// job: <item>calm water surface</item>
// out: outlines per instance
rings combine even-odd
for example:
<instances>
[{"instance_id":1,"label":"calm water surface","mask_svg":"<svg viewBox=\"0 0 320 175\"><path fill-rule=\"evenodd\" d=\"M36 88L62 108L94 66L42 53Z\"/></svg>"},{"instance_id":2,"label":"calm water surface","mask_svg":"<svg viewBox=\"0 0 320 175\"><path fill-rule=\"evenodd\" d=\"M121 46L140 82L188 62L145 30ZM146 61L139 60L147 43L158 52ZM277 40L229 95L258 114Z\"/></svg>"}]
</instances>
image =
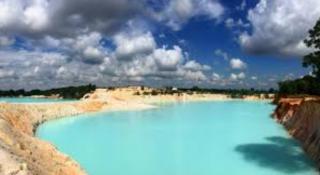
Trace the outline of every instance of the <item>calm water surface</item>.
<instances>
[{"instance_id":1,"label":"calm water surface","mask_svg":"<svg viewBox=\"0 0 320 175\"><path fill-rule=\"evenodd\" d=\"M284 129L269 117L275 107L265 102L224 101L226 102L210 102L175 104L167 105L157 109L142 111L98 113L85 115L75 118L66 118L48 122L40 126L37 132L37 136L54 144L58 149L67 154L80 163L83 168L91 175L287 175L291 174L304 175L318 175L313 165L300 148L299 144L289 137Z\"/></svg>"}]
</instances>

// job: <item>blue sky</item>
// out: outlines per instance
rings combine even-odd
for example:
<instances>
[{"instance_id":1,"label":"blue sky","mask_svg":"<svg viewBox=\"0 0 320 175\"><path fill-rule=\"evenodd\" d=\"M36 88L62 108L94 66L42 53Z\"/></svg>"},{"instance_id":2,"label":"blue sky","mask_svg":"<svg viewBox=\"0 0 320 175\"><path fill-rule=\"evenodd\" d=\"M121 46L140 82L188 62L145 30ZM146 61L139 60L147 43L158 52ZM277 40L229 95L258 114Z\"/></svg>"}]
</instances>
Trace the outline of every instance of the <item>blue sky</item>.
<instances>
[{"instance_id":1,"label":"blue sky","mask_svg":"<svg viewBox=\"0 0 320 175\"><path fill-rule=\"evenodd\" d=\"M45 89L55 87L92 83L101 86L136 85L189 87L196 86L215 88L254 88L261 89L276 88L278 81L300 77L309 73L309 69L301 68L301 57L313 50L304 46L303 41L307 36L307 32L315 23L320 16L320 1L316 0L227 0L116 0L71 0L67 1L59 0L55 1L41 0L0 0L0 89L31 89L38 88Z\"/></svg>"}]
</instances>

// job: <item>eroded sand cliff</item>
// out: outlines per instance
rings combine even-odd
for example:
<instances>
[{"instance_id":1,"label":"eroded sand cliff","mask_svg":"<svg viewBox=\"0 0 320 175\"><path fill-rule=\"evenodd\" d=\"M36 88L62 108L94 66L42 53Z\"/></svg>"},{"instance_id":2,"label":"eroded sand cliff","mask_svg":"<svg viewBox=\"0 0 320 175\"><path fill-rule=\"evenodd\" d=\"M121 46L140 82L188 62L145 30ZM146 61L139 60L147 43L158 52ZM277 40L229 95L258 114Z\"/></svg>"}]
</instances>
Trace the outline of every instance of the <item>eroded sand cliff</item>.
<instances>
[{"instance_id":1,"label":"eroded sand cliff","mask_svg":"<svg viewBox=\"0 0 320 175\"><path fill-rule=\"evenodd\" d=\"M83 102L79 103L44 104L0 104L0 152L3 152L0 155L0 174L36 174L40 175L55 174L67 175L85 174L78 164L65 155L60 153L50 144L40 140L34 137L35 128L38 124L48 120L65 116L69 116L97 110L99 110L103 105L102 103L94 102Z\"/></svg>"},{"instance_id":2,"label":"eroded sand cliff","mask_svg":"<svg viewBox=\"0 0 320 175\"><path fill-rule=\"evenodd\" d=\"M307 97L303 98L284 98L280 100L276 109L274 113L274 118L279 122L284 125L284 126L289 132L292 136L299 140L302 144L304 149L311 158L316 162L318 167L320 167L320 99L312 97Z\"/></svg>"}]
</instances>

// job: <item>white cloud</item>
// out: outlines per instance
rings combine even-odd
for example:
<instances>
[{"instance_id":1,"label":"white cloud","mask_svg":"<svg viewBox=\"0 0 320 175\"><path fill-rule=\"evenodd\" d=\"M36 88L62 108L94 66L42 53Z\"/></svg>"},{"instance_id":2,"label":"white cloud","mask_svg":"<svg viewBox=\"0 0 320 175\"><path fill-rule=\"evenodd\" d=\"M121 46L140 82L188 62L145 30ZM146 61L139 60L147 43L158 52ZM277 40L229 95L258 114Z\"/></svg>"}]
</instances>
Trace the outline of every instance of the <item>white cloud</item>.
<instances>
[{"instance_id":1,"label":"white cloud","mask_svg":"<svg viewBox=\"0 0 320 175\"><path fill-rule=\"evenodd\" d=\"M244 79L246 77L245 73L242 72L238 74L238 78L240 79Z\"/></svg>"},{"instance_id":2,"label":"white cloud","mask_svg":"<svg viewBox=\"0 0 320 175\"><path fill-rule=\"evenodd\" d=\"M15 74L13 70L6 70L0 69L0 78L13 78L11 77Z\"/></svg>"},{"instance_id":3,"label":"white cloud","mask_svg":"<svg viewBox=\"0 0 320 175\"><path fill-rule=\"evenodd\" d=\"M207 65L202 65L194 60L191 60L187 62L184 66L185 69L196 71L200 70L203 71L207 71L211 69L211 67Z\"/></svg>"},{"instance_id":4,"label":"white cloud","mask_svg":"<svg viewBox=\"0 0 320 175\"><path fill-rule=\"evenodd\" d=\"M104 56L104 55L101 50L97 49L99 48L96 48L89 46L87 47L86 47L83 53L83 58L85 61L94 62L98 62L98 63L102 61L102 59Z\"/></svg>"},{"instance_id":5,"label":"white cloud","mask_svg":"<svg viewBox=\"0 0 320 175\"><path fill-rule=\"evenodd\" d=\"M230 80L232 81L236 81L241 80L246 78L246 76L244 72L242 72L238 74L232 73L230 75Z\"/></svg>"},{"instance_id":6,"label":"white cloud","mask_svg":"<svg viewBox=\"0 0 320 175\"><path fill-rule=\"evenodd\" d=\"M251 79L253 80L257 80L259 78L255 76L252 76Z\"/></svg>"},{"instance_id":7,"label":"white cloud","mask_svg":"<svg viewBox=\"0 0 320 175\"><path fill-rule=\"evenodd\" d=\"M0 0L0 29L5 29L13 34L25 34L30 36L39 35L43 36L47 34L53 35L57 37L74 35L79 34L86 30L91 32L96 31L102 33L111 33L118 29L129 20L133 18L139 13L144 14L142 7L143 7L144 1L119 0L116 1L112 0L93 0L89 1L85 0L70 0L66 1L62 0L56 0L52 1L46 0Z\"/></svg>"},{"instance_id":8,"label":"white cloud","mask_svg":"<svg viewBox=\"0 0 320 175\"><path fill-rule=\"evenodd\" d=\"M163 21L174 30L180 30L181 26L187 22L190 19L196 16L205 16L209 19L217 19L221 17L225 11L223 6L217 1L213 0L171 0L171 2L170 0L165 8L164 6L164 10L159 13L154 14L155 18L159 20L159 21Z\"/></svg>"},{"instance_id":9,"label":"white cloud","mask_svg":"<svg viewBox=\"0 0 320 175\"><path fill-rule=\"evenodd\" d=\"M235 26L235 22L233 18L229 18L225 20L225 23L226 27L231 28Z\"/></svg>"},{"instance_id":10,"label":"white cloud","mask_svg":"<svg viewBox=\"0 0 320 175\"><path fill-rule=\"evenodd\" d=\"M233 73L230 75L230 79L235 81L236 80L238 79L238 75Z\"/></svg>"},{"instance_id":11,"label":"white cloud","mask_svg":"<svg viewBox=\"0 0 320 175\"><path fill-rule=\"evenodd\" d=\"M156 49L152 55L152 56L157 64L159 69L162 70L176 70L178 64L182 62L184 59L181 48L178 46L174 46L173 49L166 50L168 49L162 48Z\"/></svg>"},{"instance_id":12,"label":"white cloud","mask_svg":"<svg viewBox=\"0 0 320 175\"><path fill-rule=\"evenodd\" d=\"M22 5L23 5L21 1L15 0L3 0L1 1L0 2L0 28L6 28L9 26L14 25L19 22L20 19L23 15L22 11L23 9Z\"/></svg>"},{"instance_id":13,"label":"white cloud","mask_svg":"<svg viewBox=\"0 0 320 175\"><path fill-rule=\"evenodd\" d=\"M48 13L46 11L48 7L48 2L46 1L36 0L38 1L34 1L32 5L26 8L24 12L24 16L23 22L33 30L35 30L36 31L45 29L48 25L49 21Z\"/></svg>"},{"instance_id":14,"label":"white cloud","mask_svg":"<svg viewBox=\"0 0 320 175\"><path fill-rule=\"evenodd\" d=\"M156 47L156 43L151 33L150 32L142 33L132 33L122 32L114 36L114 41L117 47L116 46L116 51L115 51L118 58L123 59L131 59L135 56L141 54L148 54L152 52Z\"/></svg>"},{"instance_id":15,"label":"white cloud","mask_svg":"<svg viewBox=\"0 0 320 175\"><path fill-rule=\"evenodd\" d=\"M198 71L193 71L187 70L189 71L185 71L183 76L184 76L185 79L195 81L203 81L207 80L207 77L202 73L204 72Z\"/></svg>"},{"instance_id":16,"label":"white cloud","mask_svg":"<svg viewBox=\"0 0 320 175\"><path fill-rule=\"evenodd\" d=\"M216 0L170 0L157 12L153 12L155 19L149 16L150 8L146 6L145 1L133 0L89 0L57 0L53 1L45 0L0 0L0 30L4 31L0 37L0 53L0 82L1 88L50 88L60 86L94 83L98 85L121 85L136 82L140 84L159 85L166 84L190 84L216 81L226 84L230 81L228 75L224 81L222 75L210 72L211 66L202 64L195 59L190 59L186 50L179 46L158 45L153 35L152 25L153 21L149 24L149 20L154 20L178 30L191 19L200 16L207 20L219 20L224 12L224 7ZM7 47L13 45L15 41L14 36L21 37L21 43L31 49ZM227 53L218 50L214 53L230 61ZM245 79L244 73L236 74L237 79ZM179 44L183 45L187 42L180 39ZM143 21L146 17L148 22Z\"/></svg>"},{"instance_id":17,"label":"white cloud","mask_svg":"<svg viewBox=\"0 0 320 175\"><path fill-rule=\"evenodd\" d=\"M216 0L171 0L163 2L154 2L159 4L164 3L163 7L159 10L155 10L148 5L148 1L142 0L65 0L56 0L52 1L46 0L0 0L0 29L6 29L12 34L24 34L30 36L41 36L50 35L56 37L68 37L81 34L84 32L97 32L110 35L118 31L130 20L140 18L148 18L148 20L155 20L165 24L178 31L183 24L187 23L192 17L203 16L209 19L219 19L225 11L223 6Z\"/></svg>"},{"instance_id":18,"label":"white cloud","mask_svg":"<svg viewBox=\"0 0 320 175\"><path fill-rule=\"evenodd\" d=\"M43 83L42 87L53 87L50 85L56 86L56 83L58 80L56 76L56 71L60 66L69 64L65 55L58 53L44 53L36 51L17 51L11 50L9 51L0 51L0 64L1 74L0 84L2 84L1 88L28 88L26 89L35 88L39 88L37 82L38 83ZM36 83L36 85L31 85L31 83ZM78 74L82 73L80 70ZM73 79L69 82L72 83Z\"/></svg>"},{"instance_id":19,"label":"white cloud","mask_svg":"<svg viewBox=\"0 0 320 175\"><path fill-rule=\"evenodd\" d=\"M218 74L214 72L212 74L212 79L213 81L217 81L221 79L221 76Z\"/></svg>"},{"instance_id":20,"label":"white cloud","mask_svg":"<svg viewBox=\"0 0 320 175\"><path fill-rule=\"evenodd\" d=\"M49 2L46 0L32 0L34 1L29 0L25 1L21 0L2 0L0 3L0 29L7 29L12 30L16 32L20 31L29 32L37 32L42 30L49 26Z\"/></svg>"},{"instance_id":21,"label":"white cloud","mask_svg":"<svg viewBox=\"0 0 320 175\"><path fill-rule=\"evenodd\" d=\"M99 66L99 70L105 75L114 76L113 79L118 79L118 81L130 81L139 82L152 81L156 79L160 82L169 82L173 83L172 80L175 79L175 83L179 81L205 81L207 78L204 72L210 70L210 66L206 65L202 65L194 60L189 60L188 54L184 52L179 46L173 46L172 48L168 48L164 46L162 48L158 48L155 42L153 42L152 47L148 47L148 51L146 53L145 49L132 51L130 54L135 56L131 56L131 59L127 59L124 61L121 59L119 59L119 52L117 52L118 45L116 45L115 54L111 53L109 58L105 60L103 64ZM152 34L148 32L140 33L136 33L135 31L131 31L131 33L135 33L134 37L127 41L130 42L137 38L148 37L150 41L154 41ZM119 45L126 43L120 42L114 42Z\"/></svg>"},{"instance_id":22,"label":"white cloud","mask_svg":"<svg viewBox=\"0 0 320 175\"><path fill-rule=\"evenodd\" d=\"M101 45L100 41L102 40L102 36L100 33L96 32L90 32L92 33L81 34L74 38L65 38L61 40L57 40L53 38L45 38L45 41L48 46L53 46L54 48L56 44L60 46L58 48L62 49L69 54L72 55L73 59L77 59L89 64L101 64L104 58L105 57L109 56L108 51Z\"/></svg>"},{"instance_id":23,"label":"white cloud","mask_svg":"<svg viewBox=\"0 0 320 175\"><path fill-rule=\"evenodd\" d=\"M232 58L230 61L230 65L232 69L245 69L247 66L247 64L240 59L238 58Z\"/></svg>"},{"instance_id":24,"label":"white cloud","mask_svg":"<svg viewBox=\"0 0 320 175\"><path fill-rule=\"evenodd\" d=\"M204 72L210 70L210 66L201 64L194 60L190 60L187 53L178 46L173 46L171 49L165 46L158 47L150 31L142 32L138 32L133 29L128 35L123 35L125 38L120 43L117 37L112 37L111 40L115 45L114 49L103 46L103 37L101 33L97 32L91 32L80 34L75 37L67 37L60 39L48 36L36 43L34 51L28 50L0 50L0 69L2 69L0 83L2 88L25 88L29 89L36 88L46 88L87 83L94 83L98 85L122 85L128 82L139 82L145 84L156 81L158 86L164 83L182 83L207 80L207 76ZM134 55L132 58L125 61L119 58L119 50L126 42L132 45L127 53ZM52 50L49 52L43 52L42 48ZM142 42L147 45L138 45ZM121 31L122 34L126 31ZM4 74L6 72L11 74Z\"/></svg>"},{"instance_id":25,"label":"white cloud","mask_svg":"<svg viewBox=\"0 0 320 175\"><path fill-rule=\"evenodd\" d=\"M308 35L308 30L313 27L320 16L320 0L315 0L260 0L260 1L255 8L249 10L248 15L248 19L252 26L252 33L245 32L240 35L239 40L243 49L250 53L259 54L273 54L289 56L300 56L304 55L310 51L304 44L303 41Z\"/></svg>"},{"instance_id":26,"label":"white cloud","mask_svg":"<svg viewBox=\"0 0 320 175\"><path fill-rule=\"evenodd\" d=\"M58 79L67 79L69 80L74 79L78 76L77 75L76 73L69 70L66 67L62 66L58 68L56 72L56 75Z\"/></svg>"},{"instance_id":27,"label":"white cloud","mask_svg":"<svg viewBox=\"0 0 320 175\"><path fill-rule=\"evenodd\" d=\"M50 36L45 36L43 39L43 41L41 41L41 45L44 45L51 48L59 48L61 45L61 41L57 39Z\"/></svg>"},{"instance_id":28,"label":"white cloud","mask_svg":"<svg viewBox=\"0 0 320 175\"><path fill-rule=\"evenodd\" d=\"M77 51L81 51L86 48L89 47L96 47L98 46L100 41L102 38L101 34L97 32L90 32L92 33L82 34L84 35L79 35L74 39L70 39L66 41L65 42L73 46L73 48L77 50Z\"/></svg>"}]
</instances>

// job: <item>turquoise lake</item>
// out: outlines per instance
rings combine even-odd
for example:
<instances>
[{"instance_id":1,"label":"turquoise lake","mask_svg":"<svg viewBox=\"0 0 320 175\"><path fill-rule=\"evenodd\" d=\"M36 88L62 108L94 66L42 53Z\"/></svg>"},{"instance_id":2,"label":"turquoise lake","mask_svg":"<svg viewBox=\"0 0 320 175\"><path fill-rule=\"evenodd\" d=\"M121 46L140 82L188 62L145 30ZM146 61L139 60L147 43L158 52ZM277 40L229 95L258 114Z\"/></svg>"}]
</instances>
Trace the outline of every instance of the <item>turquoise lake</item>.
<instances>
[{"instance_id":1,"label":"turquoise lake","mask_svg":"<svg viewBox=\"0 0 320 175\"><path fill-rule=\"evenodd\" d=\"M75 100L69 99L56 99L44 98L40 98L24 97L0 97L0 102L17 103L42 103L59 102L66 102L73 101Z\"/></svg>"},{"instance_id":2,"label":"turquoise lake","mask_svg":"<svg viewBox=\"0 0 320 175\"><path fill-rule=\"evenodd\" d=\"M227 101L186 103L163 105L159 108L150 110L138 111L115 112L95 113L46 122L37 129L37 136L52 143L61 151L69 155L75 160L91 175L287 175L291 174L304 175L314 175L318 174L312 162L305 154L298 143L289 136L282 126L276 123L270 116L275 107L266 102L248 102L240 101Z\"/></svg>"}]
</instances>

